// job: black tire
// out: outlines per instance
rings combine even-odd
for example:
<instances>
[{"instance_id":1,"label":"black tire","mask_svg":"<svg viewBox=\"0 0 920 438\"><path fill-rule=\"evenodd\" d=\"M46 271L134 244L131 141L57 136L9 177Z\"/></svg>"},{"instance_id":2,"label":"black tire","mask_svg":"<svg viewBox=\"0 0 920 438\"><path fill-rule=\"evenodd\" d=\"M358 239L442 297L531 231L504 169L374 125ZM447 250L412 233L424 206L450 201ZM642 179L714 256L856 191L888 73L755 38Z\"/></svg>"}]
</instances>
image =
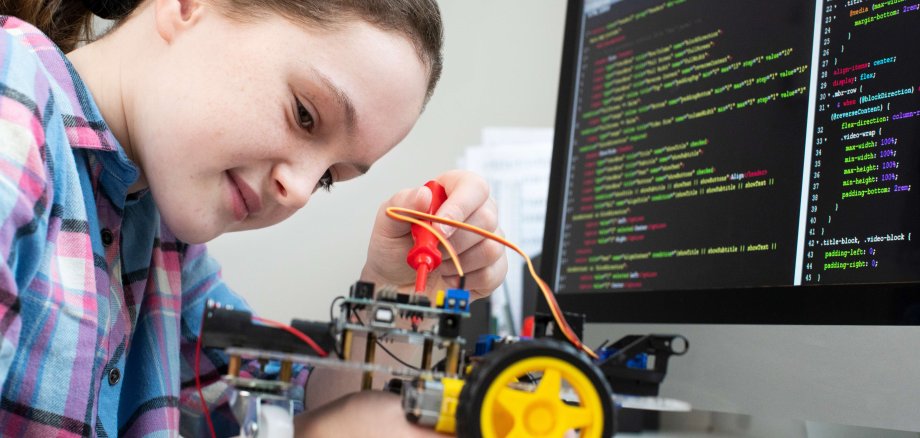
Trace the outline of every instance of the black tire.
<instances>
[{"instance_id":1,"label":"black tire","mask_svg":"<svg viewBox=\"0 0 920 438\"><path fill-rule=\"evenodd\" d=\"M466 380L460 394L456 416L457 434L458 438L482 438L481 417L482 404L488 389L501 372L516 362L535 357L549 357L563 360L574 366L590 380L603 405L603 420L602 437L612 437L616 429L611 397L612 393L609 385L600 372L585 354L576 350L571 344L548 338L544 338L532 341L524 341L503 347L484 356L474 368Z\"/></svg>"}]
</instances>

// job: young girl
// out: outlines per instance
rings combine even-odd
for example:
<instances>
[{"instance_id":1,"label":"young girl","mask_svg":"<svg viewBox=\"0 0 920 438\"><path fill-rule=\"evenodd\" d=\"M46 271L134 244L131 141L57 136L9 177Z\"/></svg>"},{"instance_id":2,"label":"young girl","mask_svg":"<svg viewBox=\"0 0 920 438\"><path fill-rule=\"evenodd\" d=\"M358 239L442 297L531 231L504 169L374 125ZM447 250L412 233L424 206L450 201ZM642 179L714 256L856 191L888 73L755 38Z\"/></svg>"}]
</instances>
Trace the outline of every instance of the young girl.
<instances>
[{"instance_id":1,"label":"young girl","mask_svg":"<svg viewBox=\"0 0 920 438\"><path fill-rule=\"evenodd\" d=\"M0 427L4 436L177 436L181 408L197 409L192 362L204 304L209 299L246 307L220 280L218 265L207 256L203 243L229 231L253 229L278 223L305 205L314 191L359 176L407 135L431 94L441 70L441 28L439 12L433 0L142 0L3 1L0 21L0 249L5 262L0 264ZM296 418L298 436L411 436L431 433L406 424L396 396L369 392L347 397ZM380 284L409 285L415 277L403 261L411 242L408 225L389 221L381 212L374 227L362 279ZM436 178L447 190L449 197L437 214L495 231L497 210L482 179L465 172L449 172ZM485 295L500 284L508 263L498 245L465 232L451 237L466 271L467 287ZM73 50L89 19L86 7L121 20L105 37ZM425 189L407 189L382 205L424 209L432 195ZM200 371L203 382L215 382L225 364L222 357L206 351ZM433 287L457 281L450 263L443 264L433 277ZM50 39L28 22L38 24Z\"/></svg>"}]
</instances>

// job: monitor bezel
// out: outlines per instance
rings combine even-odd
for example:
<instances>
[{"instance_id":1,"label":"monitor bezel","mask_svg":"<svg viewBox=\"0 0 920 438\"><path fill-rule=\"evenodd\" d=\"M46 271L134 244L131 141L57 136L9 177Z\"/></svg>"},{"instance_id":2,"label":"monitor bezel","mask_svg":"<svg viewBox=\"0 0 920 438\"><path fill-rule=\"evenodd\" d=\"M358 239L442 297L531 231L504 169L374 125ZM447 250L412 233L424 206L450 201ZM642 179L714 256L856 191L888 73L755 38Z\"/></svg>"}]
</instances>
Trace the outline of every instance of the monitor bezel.
<instances>
[{"instance_id":1,"label":"monitor bezel","mask_svg":"<svg viewBox=\"0 0 920 438\"><path fill-rule=\"evenodd\" d=\"M920 325L920 283L868 284L788 286L682 290L580 292L556 292L556 297L564 311L586 314L589 322L726 324L858 325ZM571 134L571 110L576 102L575 84L584 0L569 0L567 7L552 159L541 265L541 277L550 285L555 284L555 261L558 257L558 242L564 209L552 207L564 204L564 181L568 164L567 144ZM544 301L538 299L538 311L549 311Z\"/></svg>"}]
</instances>

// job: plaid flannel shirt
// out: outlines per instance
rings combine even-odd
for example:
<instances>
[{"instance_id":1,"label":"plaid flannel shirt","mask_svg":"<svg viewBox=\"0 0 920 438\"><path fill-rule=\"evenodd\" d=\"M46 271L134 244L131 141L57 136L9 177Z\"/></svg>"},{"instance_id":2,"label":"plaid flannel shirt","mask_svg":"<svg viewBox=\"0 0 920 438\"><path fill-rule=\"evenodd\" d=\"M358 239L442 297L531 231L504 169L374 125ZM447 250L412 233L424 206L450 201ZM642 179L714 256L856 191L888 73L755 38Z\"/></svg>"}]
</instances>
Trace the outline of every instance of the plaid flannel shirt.
<instances>
[{"instance_id":1,"label":"plaid flannel shirt","mask_svg":"<svg viewBox=\"0 0 920 438\"><path fill-rule=\"evenodd\" d=\"M13 16L0 18L0 251L6 262L0 264L0 432L4 436L177 436L180 426L180 406L183 413L183 434L198 435L202 424L185 424L186 413L199 413L193 366L195 345L205 302L211 298L244 309L247 305L222 283L217 263L208 257L204 245L188 245L178 241L161 221L150 193L127 194L139 173L108 128L88 90L62 52L40 31ZM206 351L202 356L201 374L205 382L215 382L226 363L221 355ZM225 404L212 415L218 427L231 432L237 427ZM210 387L218 402L226 401L227 393Z\"/></svg>"}]
</instances>

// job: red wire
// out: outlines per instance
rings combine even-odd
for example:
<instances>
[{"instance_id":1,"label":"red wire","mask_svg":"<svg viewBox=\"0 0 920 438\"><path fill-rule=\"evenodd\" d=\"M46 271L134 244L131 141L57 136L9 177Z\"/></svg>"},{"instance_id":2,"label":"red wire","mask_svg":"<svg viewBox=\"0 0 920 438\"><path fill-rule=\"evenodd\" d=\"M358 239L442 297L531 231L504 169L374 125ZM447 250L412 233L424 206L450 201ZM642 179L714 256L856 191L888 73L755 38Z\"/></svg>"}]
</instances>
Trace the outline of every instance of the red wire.
<instances>
[{"instance_id":1,"label":"red wire","mask_svg":"<svg viewBox=\"0 0 920 438\"><path fill-rule=\"evenodd\" d=\"M207 422L209 429L212 438L216 438L216 434L206 401L203 395L200 374L200 356L202 348L203 322L202 322L198 338L196 342L196 347L194 363L195 382L197 391L201 402L203 413Z\"/></svg>"},{"instance_id":2,"label":"red wire","mask_svg":"<svg viewBox=\"0 0 920 438\"><path fill-rule=\"evenodd\" d=\"M200 357L202 349L203 327L203 323L196 343L196 348L194 361L195 381L196 389L200 399L202 410L209 428L210 434L212 438L216 438L216 434L207 404L203 394L200 376ZM288 325L264 318L253 316L252 318L257 321L265 324L272 325L285 330L306 343L321 357L325 357L329 354L316 344L309 336L294 328Z\"/></svg>"},{"instance_id":3,"label":"red wire","mask_svg":"<svg viewBox=\"0 0 920 438\"><path fill-rule=\"evenodd\" d=\"M310 346L320 357L325 357L329 354L308 336L295 328L288 325L264 318L253 316L252 319L261 323L271 325L284 330L290 333Z\"/></svg>"},{"instance_id":4,"label":"red wire","mask_svg":"<svg viewBox=\"0 0 920 438\"><path fill-rule=\"evenodd\" d=\"M195 383L198 394L201 402L201 406L208 425L211 436L216 438L216 434L206 401L203 394L200 376L200 356L202 348L203 328L203 322L196 343L196 347L194 363ZM329 354L317 344L308 336L300 331L291 326L267 319L255 316L252 316L253 320L280 328L290 333L307 344L321 357L325 357Z\"/></svg>"}]
</instances>

